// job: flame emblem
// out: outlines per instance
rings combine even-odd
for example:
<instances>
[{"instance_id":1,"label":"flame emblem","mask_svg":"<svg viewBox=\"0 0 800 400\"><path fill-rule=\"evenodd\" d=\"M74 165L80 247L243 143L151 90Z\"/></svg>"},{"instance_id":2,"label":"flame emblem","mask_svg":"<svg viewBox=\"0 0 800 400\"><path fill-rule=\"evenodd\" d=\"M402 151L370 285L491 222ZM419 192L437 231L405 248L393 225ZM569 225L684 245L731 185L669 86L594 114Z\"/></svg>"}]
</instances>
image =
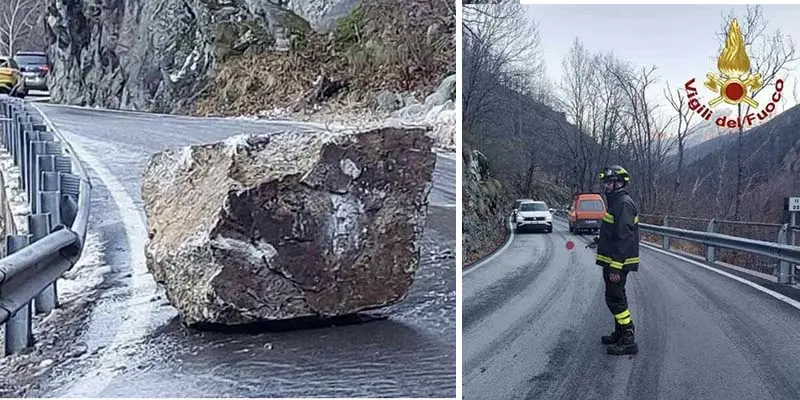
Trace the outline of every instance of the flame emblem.
<instances>
[{"instance_id":1,"label":"flame emblem","mask_svg":"<svg viewBox=\"0 0 800 400\"><path fill-rule=\"evenodd\" d=\"M723 101L731 105L737 105L743 102L755 108L759 105L754 99L748 96L748 92L755 92L763 86L760 73L751 74L750 59L746 52L744 39L737 20L733 18L728 31L724 47L718 59L717 65L720 75L708 73L705 85L711 91L718 92L719 96L709 101L709 106L714 107Z\"/></svg>"}]
</instances>

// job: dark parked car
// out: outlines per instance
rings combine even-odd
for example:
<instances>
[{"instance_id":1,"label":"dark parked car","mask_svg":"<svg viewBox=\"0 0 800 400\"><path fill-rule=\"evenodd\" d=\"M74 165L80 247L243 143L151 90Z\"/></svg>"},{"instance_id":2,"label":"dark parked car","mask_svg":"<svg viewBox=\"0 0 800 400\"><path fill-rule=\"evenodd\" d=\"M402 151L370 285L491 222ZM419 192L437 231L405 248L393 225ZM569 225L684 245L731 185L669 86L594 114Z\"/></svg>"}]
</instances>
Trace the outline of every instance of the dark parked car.
<instances>
[{"instance_id":1,"label":"dark parked car","mask_svg":"<svg viewBox=\"0 0 800 400\"><path fill-rule=\"evenodd\" d=\"M22 74L25 80L25 85L28 90L39 90L48 91L47 76L50 71L50 65L46 53L42 52L27 52L21 51L14 54L14 59L19 66Z\"/></svg>"}]
</instances>

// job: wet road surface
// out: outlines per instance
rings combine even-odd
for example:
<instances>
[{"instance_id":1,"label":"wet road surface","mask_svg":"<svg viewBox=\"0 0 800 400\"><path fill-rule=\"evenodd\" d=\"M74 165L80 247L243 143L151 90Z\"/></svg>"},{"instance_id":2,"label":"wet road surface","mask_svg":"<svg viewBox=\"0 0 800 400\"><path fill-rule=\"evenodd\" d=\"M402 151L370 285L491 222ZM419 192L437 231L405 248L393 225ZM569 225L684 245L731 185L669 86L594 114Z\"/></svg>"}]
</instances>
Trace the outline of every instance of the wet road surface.
<instances>
[{"instance_id":1,"label":"wet road surface","mask_svg":"<svg viewBox=\"0 0 800 400\"><path fill-rule=\"evenodd\" d=\"M557 220L552 234L517 234L508 248L486 263L472 268L463 274L463 398L468 399L722 399L729 400L800 399L800 310L737 281L679 259L642 246L640 271L629 275L627 290L634 322L637 328L639 355L619 357L607 355L599 337L613 330L613 320L604 302L601 268L594 264L594 250L584 248L589 240L570 234L565 223ZM577 245L571 253L565 247L567 240L573 240Z\"/></svg>"},{"instance_id":2,"label":"wet road surface","mask_svg":"<svg viewBox=\"0 0 800 400\"><path fill-rule=\"evenodd\" d=\"M206 119L111 112L44 105L39 106L64 135L89 169L94 185L89 229L100 233L105 243L106 262L114 269L104 282L108 288L97 303L81 334L91 356L54 368L28 396L59 397L213 397L382 396L455 397L456 348L455 343L455 157L451 154L438 154L419 273L406 300L378 313L385 318L361 324L269 333L233 333L193 331L181 326L173 309L147 273L144 261L145 222L140 195L140 176L148 155L167 148L219 140L234 134L271 132L292 128L291 124L240 120Z\"/></svg>"}]
</instances>

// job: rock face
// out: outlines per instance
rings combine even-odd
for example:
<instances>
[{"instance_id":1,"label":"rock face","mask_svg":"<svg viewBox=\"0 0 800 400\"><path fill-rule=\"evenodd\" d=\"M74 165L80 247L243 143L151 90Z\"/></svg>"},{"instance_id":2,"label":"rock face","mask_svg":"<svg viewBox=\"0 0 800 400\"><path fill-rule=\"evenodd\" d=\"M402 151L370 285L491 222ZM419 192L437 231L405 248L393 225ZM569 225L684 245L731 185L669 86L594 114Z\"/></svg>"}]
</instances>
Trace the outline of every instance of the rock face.
<instances>
[{"instance_id":1,"label":"rock face","mask_svg":"<svg viewBox=\"0 0 800 400\"><path fill-rule=\"evenodd\" d=\"M462 254L465 265L470 264L491 252L503 243L508 233L508 226L506 222L508 217L511 196L501 183L489 176L489 164L485 156L477 150L470 150L465 143L462 155L463 166L462 171Z\"/></svg>"},{"instance_id":2,"label":"rock face","mask_svg":"<svg viewBox=\"0 0 800 400\"><path fill-rule=\"evenodd\" d=\"M262 51L269 48L286 48L294 36L307 34L312 29L303 16L326 28L337 18L349 12L356 3L351 0L309 0L296 2L273 0L109 0L101 2L93 0L49 0L45 20L50 44L47 50L52 63L51 96L55 102L147 111L166 112L180 111L202 93L216 62L229 56Z\"/></svg>"},{"instance_id":3,"label":"rock face","mask_svg":"<svg viewBox=\"0 0 800 400\"><path fill-rule=\"evenodd\" d=\"M159 152L150 159L143 176L143 194L150 238L146 248L147 266L157 281L164 286L171 302L188 326L202 323L232 325L309 316L338 316L384 306L403 300L413 280L419 258L416 242L422 233L427 210L427 198L435 162L431 141L422 129L385 128L347 135L318 132L289 132L260 136L237 136L220 143Z\"/></svg>"}]
</instances>

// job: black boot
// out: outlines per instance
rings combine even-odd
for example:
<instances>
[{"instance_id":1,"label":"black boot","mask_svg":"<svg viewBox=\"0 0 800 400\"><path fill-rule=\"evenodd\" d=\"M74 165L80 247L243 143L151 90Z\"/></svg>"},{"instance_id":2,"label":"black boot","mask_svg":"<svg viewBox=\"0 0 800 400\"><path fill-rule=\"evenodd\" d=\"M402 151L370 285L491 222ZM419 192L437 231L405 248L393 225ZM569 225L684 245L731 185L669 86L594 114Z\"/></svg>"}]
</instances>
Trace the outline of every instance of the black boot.
<instances>
[{"instance_id":1,"label":"black boot","mask_svg":"<svg viewBox=\"0 0 800 400\"><path fill-rule=\"evenodd\" d=\"M619 325L615 323L615 329L611 334L606 336L602 336L601 339L602 344L607 345L609 345L616 344L621 336L621 330Z\"/></svg>"},{"instance_id":2,"label":"black boot","mask_svg":"<svg viewBox=\"0 0 800 400\"><path fill-rule=\"evenodd\" d=\"M635 340L635 332L633 324L628 324L630 325L622 327L621 335L617 343L607 348L607 353L611 355L619 355L638 354L638 346Z\"/></svg>"}]
</instances>

